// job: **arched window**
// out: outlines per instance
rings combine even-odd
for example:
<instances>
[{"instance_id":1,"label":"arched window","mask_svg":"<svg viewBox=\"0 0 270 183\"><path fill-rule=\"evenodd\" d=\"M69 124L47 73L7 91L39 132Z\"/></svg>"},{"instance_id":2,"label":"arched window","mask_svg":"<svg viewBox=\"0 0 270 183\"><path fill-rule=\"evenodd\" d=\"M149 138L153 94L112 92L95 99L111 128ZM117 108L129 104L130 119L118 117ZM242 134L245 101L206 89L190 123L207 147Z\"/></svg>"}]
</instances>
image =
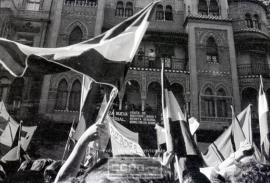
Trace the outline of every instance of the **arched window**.
<instances>
[{"instance_id":1,"label":"arched window","mask_svg":"<svg viewBox=\"0 0 270 183\"><path fill-rule=\"evenodd\" d=\"M254 16L254 28L259 29L261 29L261 26L259 17L256 13Z\"/></svg>"},{"instance_id":2,"label":"arched window","mask_svg":"<svg viewBox=\"0 0 270 183\"><path fill-rule=\"evenodd\" d=\"M173 20L173 16L172 7L169 5L167 5L165 11L165 20L169 20L169 21Z\"/></svg>"},{"instance_id":3,"label":"arched window","mask_svg":"<svg viewBox=\"0 0 270 183\"><path fill-rule=\"evenodd\" d=\"M124 5L122 1L118 1L116 7L115 15L118 16L124 16Z\"/></svg>"},{"instance_id":4,"label":"arched window","mask_svg":"<svg viewBox=\"0 0 270 183\"><path fill-rule=\"evenodd\" d=\"M69 40L68 44L70 45L78 43L82 41L83 34L80 28L80 26L79 28L78 26L74 28L71 33L69 37Z\"/></svg>"},{"instance_id":5,"label":"arched window","mask_svg":"<svg viewBox=\"0 0 270 183\"><path fill-rule=\"evenodd\" d=\"M214 38L213 37L209 37L207 41L206 49L207 61L207 62L212 63L218 63L218 47L216 43Z\"/></svg>"},{"instance_id":6,"label":"arched window","mask_svg":"<svg viewBox=\"0 0 270 183\"><path fill-rule=\"evenodd\" d=\"M224 88L223 90L222 88L218 90L217 93L217 116L220 117L228 117L228 110L227 101L225 97L223 96L226 96L226 91L225 93Z\"/></svg>"},{"instance_id":7,"label":"arched window","mask_svg":"<svg viewBox=\"0 0 270 183\"><path fill-rule=\"evenodd\" d=\"M131 2L127 2L126 5L125 12L125 16L128 17L132 16L133 14L133 3Z\"/></svg>"},{"instance_id":8,"label":"arched window","mask_svg":"<svg viewBox=\"0 0 270 183\"><path fill-rule=\"evenodd\" d=\"M97 0L86 0L86 3L89 7L89 5L92 6L96 6L97 4Z\"/></svg>"},{"instance_id":9,"label":"arched window","mask_svg":"<svg viewBox=\"0 0 270 183\"><path fill-rule=\"evenodd\" d=\"M57 90L57 95L56 100L55 109L60 110L64 110L66 109L68 94L68 85L66 80L64 79L62 79L59 84Z\"/></svg>"},{"instance_id":10,"label":"arched window","mask_svg":"<svg viewBox=\"0 0 270 183\"><path fill-rule=\"evenodd\" d=\"M198 9L198 13L204 15L208 15L208 6L206 0L199 0Z\"/></svg>"},{"instance_id":11,"label":"arched window","mask_svg":"<svg viewBox=\"0 0 270 183\"><path fill-rule=\"evenodd\" d=\"M202 99L202 112L204 117L215 117L215 101L214 103L213 93L211 89L209 88L207 88L204 93L204 95Z\"/></svg>"},{"instance_id":12,"label":"arched window","mask_svg":"<svg viewBox=\"0 0 270 183\"><path fill-rule=\"evenodd\" d=\"M253 24L252 20L251 15L247 13L245 16L246 24L248 28L253 28Z\"/></svg>"},{"instance_id":13,"label":"arched window","mask_svg":"<svg viewBox=\"0 0 270 183\"><path fill-rule=\"evenodd\" d=\"M79 111L80 107L81 90L81 85L80 81L76 80L73 84L71 90L69 100L69 105L68 109L71 111Z\"/></svg>"},{"instance_id":14,"label":"arched window","mask_svg":"<svg viewBox=\"0 0 270 183\"><path fill-rule=\"evenodd\" d=\"M140 86L138 82L133 80L129 81L128 81L126 85L125 94L123 100L123 109L128 110L137 111L141 111L141 101Z\"/></svg>"},{"instance_id":15,"label":"arched window","mask_svg":"<svg viewBox=\"0 0 270 183\"><path fill-rule=\"evenodd\" d=\"M217 16L219 16L219 6L216 0L211 0L210 2L209 11L210 15Z\"/></svg>"},{"instance_id":16,"label":"arched window","mask_svg":"<svg viewBox=\"0 0 270 183\"><path fill-rule=\"evenodd\" d=\"M157 4L156 11L156 20L164 20L164 15L163 6L159 4L158 6Z\"/></svg>"}]
</instances>

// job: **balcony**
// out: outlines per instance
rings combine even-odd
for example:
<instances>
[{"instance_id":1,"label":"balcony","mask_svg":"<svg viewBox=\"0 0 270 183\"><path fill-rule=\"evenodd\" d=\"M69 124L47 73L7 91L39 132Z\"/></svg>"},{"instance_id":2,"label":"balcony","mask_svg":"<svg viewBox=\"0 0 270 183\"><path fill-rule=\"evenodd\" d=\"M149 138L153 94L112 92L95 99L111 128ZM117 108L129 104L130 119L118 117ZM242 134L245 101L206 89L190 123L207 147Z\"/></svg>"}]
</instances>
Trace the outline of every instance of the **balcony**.
<instances>
[{"instance_id":1,"label":"balcony","mask_svg":"<svg viewBox=\"0 0 270 183\"><path fill-rule=\"evenodd\" d=\"M38 11L27 10L23 9L19 9L16 13L16 17L23 19L29 19L34 20L32 19L39 20L49 20L49 11L40 10Z\"/></svg>"},{"instance_id":2,"label":"balcony","mask_svg":"<svg viewBox=\"0 0 270 183\"><path fill-rule=\"evenodd\" d=\"M237 66L238 74L240 76L259 75L269 75L270 71L270 65L266 64L262 64L256 63L258 64L242 64Z\"/></svg>"},{"instance_id":3,"label":"balcony","mask_svg":"<svg viewBox=\"0 0 270 183\"><path fill-rule=\"evenodd\" d=\"M164 63L165 69L170 70L174 70L188 72L187 60L186 59L172 58L167 58L153 57L136 55L132 63L131 67L138 68L157 69L161 69L161 59L165 60L164 61Z\"/></svg>"},{"instance_id":4,"label":"balcony","mask_svg":"<svg viewBox=\"0 0 270 183\"><path fill-rule=\"evenodd\" d=\"M232 22L234 32L243 34L248 33L247 37L248 36L252 36L262 38L260 37L264 37L264 38L269 36L268 33L268 29L266 24L262 22L256 23L258 22L252 22L254 23L249 22L250 25L248 27L246 20L240 19L241 20L236 20Z\"/></svg>"}]
</instances>

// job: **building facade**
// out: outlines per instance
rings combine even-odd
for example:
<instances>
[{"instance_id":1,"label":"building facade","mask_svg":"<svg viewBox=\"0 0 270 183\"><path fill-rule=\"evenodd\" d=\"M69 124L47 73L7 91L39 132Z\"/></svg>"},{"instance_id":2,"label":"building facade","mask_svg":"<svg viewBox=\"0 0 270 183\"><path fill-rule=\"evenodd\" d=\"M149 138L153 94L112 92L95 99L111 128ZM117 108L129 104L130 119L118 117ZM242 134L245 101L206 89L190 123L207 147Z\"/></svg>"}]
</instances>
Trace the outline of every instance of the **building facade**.
<instances>
[{"instance_id":1,"label":"building facade","mask_svg":"<svg viewBox=\"0 0 270 183\"><path fill-rule=\"evenodd\" d=\"M259 86L259 75L264 76L264 86L268 96L270 96L269 64L270 60L270 44L268 7L261 2L254 0L163 0L157 6L151 18L151 22L129 70L126 79L125 84L115 100L114 115L118 119L130 124L143 125L153 129L155 122L161 122L161 92L160 75L161 61L165 62L165 72L170 82L173 91L183 110L187 110L191 116L196 117L200 122L200 130L222 130L230 124L231 118L230 104L235 107L237 113L246 107L249 103L253 104L253 111L252 116L255 122L257 118L257 98ZM27 45L41 47L57 47L69 45L88 39L109 29L141 9L153 0L15 0L1 0L0 11L1 36ZM42 78L36 77L13 78L8 72L1 68L0 77L0 97L7 105L11 113L18 118L22 119L31 116L36 116L56 122L63 123L70 123L78 117L82 76L70 71L52 75L47 75Z\"/></svg>"}]
</instances>

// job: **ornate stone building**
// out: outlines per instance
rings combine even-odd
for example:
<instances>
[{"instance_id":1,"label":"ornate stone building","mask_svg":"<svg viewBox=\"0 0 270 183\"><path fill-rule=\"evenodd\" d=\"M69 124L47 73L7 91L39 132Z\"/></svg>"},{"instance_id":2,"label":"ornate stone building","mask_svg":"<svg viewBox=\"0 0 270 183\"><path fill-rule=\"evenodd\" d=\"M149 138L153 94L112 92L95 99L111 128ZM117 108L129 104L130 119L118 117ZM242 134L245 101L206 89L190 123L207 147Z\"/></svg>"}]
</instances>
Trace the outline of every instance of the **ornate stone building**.
<instances>
[{"instance_id":1,"label":"ornate stone building","mask_svg":"<svg viewBox=\"0 0 270 183\"><path fill-rule=\"evenodd\" d=\"M160 66L161 60L165 61L166 74L173 90L182 108L188 110L191 116L195 116L201 123L200 130L221 130L230 124L231 118L230 104L234 105L236 112L240 112L249 103L253 103L253 116L255 123L257 116L257 97L259 85L259 74L263 75L264 79L265 89L270 97L270 85L269 72L270 54L269 19L267 7L261 2L254 0L163 0L156 8L150 24L127 75L126 84L120 92L115 102L115 116L125 114L120 112L128 112L128 115L117 116L122 119L126 119L126 123L147 124L152 128L155 121L160 123L161 103ZM33 46L42 47L56 47L70 45L90 38L110 28L144 7L153 0L15 0L1 0L0 11L1 36ZM0 75L0 96L8 106L11 112L19 118L24 118L30 115L48 119L60 123L70 123L75 118L77 119L80 100L81 75L70 72L48 75L43 78L28 77L13 79L2 67Z\"/></svg>"}]
</instances>

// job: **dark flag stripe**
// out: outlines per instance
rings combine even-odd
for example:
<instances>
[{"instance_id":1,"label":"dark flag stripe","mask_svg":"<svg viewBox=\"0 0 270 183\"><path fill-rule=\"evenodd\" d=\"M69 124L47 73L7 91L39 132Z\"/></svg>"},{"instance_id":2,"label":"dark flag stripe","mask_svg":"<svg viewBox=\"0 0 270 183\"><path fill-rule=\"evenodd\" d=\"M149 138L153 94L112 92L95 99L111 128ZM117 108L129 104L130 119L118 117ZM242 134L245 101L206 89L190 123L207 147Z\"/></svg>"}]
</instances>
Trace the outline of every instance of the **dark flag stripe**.
<instances>
[{"instance_id":1,"label":"dark flag stripe","mask_svg":"<svg viewBox=\"0 0 270 183\"><path fill-rule=\"evenodd\" d=\"M134 56L144 34L149 24L147 18L157 2L148 4L148 6L131 17L104 33L92 39L80 43L65 47L57 48L39 48L26 46L16 42L3 39L0 39L0 45L6 54L0 56L1 62L14 76L22 76L29 73L40 74L52 74L65 71L69 69L88 76L92 78L97 82L112 85L120 88L126 73L127 73L127 69ZM124 34L126 30L129 34Z\"/></svg>"}]
</instances>

